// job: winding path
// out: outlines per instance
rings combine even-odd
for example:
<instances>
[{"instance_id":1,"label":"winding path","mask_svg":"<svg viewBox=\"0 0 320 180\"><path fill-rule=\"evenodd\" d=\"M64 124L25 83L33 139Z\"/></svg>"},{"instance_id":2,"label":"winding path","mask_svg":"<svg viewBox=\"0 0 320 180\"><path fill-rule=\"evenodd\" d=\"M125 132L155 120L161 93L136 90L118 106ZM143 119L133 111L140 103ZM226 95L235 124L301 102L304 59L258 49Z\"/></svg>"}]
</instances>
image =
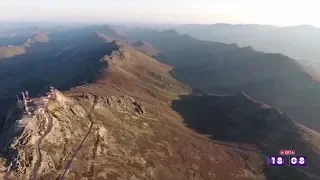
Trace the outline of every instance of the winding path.
<instances>
[{"instance_id":1,"label":"winding path","mask_svg":"<svg viewBox=\"0 0 320 180\"><path fill-rule=\"evenodd\" d=\"M92 114L91 114L95 106L94 104L93 106L88 114L90 114L86 117L89 119L90 123L89 129L88 131L81 142L80 143L75 151L72 156L70 160L66 165L62 174L60 175L59 175L58 179L60 180L64 180L65 176L67 175L70 169L72 163L77 154L80 150L85 142L87 138L91 132L92 128L94 124L94 123L92 119Z\"/></svg>"},{"instance_id":2,"label":"winding path","mask_svg":"<svg viewBox=\"0 0 320 180\"><path fill-rule=\"evenodd\" d=\"M50 115L45 113L46 118L48 122L48 124L45 133L39 139L36 143L37 148L36 150L36 154L37 162L35 164L32 172L29 179L31 180L35 180L42 161L41 146L43 139L47 136L45 135L49 134L53 126L52 119Z\"/></svg>"}]
</instances>

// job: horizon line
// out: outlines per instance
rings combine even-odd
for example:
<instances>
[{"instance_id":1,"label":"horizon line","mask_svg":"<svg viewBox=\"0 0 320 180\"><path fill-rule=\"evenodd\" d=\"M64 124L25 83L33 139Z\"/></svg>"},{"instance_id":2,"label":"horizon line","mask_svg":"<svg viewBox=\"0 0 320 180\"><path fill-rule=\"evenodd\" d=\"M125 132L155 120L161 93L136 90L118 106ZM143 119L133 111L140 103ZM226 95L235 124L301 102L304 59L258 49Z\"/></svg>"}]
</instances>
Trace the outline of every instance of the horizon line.
<instances>
[{"instance_id":1,"label":"horizon line","mask_svg":"<svg viewBox=\"0 0 320 180\"><path fill-rule=\"evenodd\" d=\"M113 25L111 24L120 25L160 25L158 26L165 25L177 26L190 25L241 25L249 25L268 26L277 27L279 28L292 27L307 26L319 29L320 27L310 24L306 24L286 25L269 24L249 23L229 23L225 22L207 23L192 23L194 22L186 23L168 23L162 22L164 23L158 22L149 22L129 21L93 21L83 20L85 21L77 20L62 21L60 20L49 20L51 21L43 20L0 20L0 25L7 24L20 24L18 23L25 24L31 23L38 24L68 24L72 23L87 24L108 24Z\"/></svg>"}]
</instances>

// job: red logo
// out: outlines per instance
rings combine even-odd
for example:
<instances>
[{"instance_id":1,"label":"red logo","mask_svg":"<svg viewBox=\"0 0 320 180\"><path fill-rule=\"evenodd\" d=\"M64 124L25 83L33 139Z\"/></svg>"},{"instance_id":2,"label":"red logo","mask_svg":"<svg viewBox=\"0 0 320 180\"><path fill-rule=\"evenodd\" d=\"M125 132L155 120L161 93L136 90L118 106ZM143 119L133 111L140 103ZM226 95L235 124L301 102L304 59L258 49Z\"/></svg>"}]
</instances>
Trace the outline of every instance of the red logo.
<instances>
[{"instance_id":1,"label":"red logo","mask_svg":"<svg viewBox=\"0 0 320 180\"><path fill-rule=\"evenodd\" d=\"M281 155L295 155L295 150L280 150L279 153Z\"/></svg>"}]
</instances>

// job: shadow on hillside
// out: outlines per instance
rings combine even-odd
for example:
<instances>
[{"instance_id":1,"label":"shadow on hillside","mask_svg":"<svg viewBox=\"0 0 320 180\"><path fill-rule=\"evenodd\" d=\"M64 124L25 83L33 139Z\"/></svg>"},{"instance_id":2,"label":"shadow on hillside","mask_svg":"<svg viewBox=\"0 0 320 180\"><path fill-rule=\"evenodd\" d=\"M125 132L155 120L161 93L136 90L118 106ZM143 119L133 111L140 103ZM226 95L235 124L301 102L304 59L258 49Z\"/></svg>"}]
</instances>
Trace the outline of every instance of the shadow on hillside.
<instances>
[{"instance_id":1,"label":"shadow on hillside","mask_svg":"<svg viewBox=\"0 0 320 180\"><path fill-rule=\"evenodd\" d=\"M20 136L22 133L24 129L24 127L17 125L16 122L17 119L22 119L23 115L23 110L16 105L11 105L9 109L10 109L7 116L5 118L5 122L1 122L2 127L2 131L0 131L0 158L5 159L6 159L6 161L4 165L11 168L12 169L10 170L18 168L13 166L12 166L11 162L13 162L18 155L18 153L17 149L13 149L10 145L14 142L16 135Z\"/></svg>"},{"instance_id":2,"label":"shadow on hillside","mask_svg":"<svg viewBox=\"0 0 320 180\"><path fill-rule=\"evenodd\" d=\"M261 106L253 103L248 103L248 101L245 97L240 95L236 96L203 96L187 95L185 96L180 96L180 99L172 102L172 108L180 114L184 119L185 123L188 128L192 129L201 134L210 135L213 143L228 147L240 149L246 151L246 152L257 153L267 156L272 154L277 155L279 151L278 147L287 147L280 144L297 144L294 134L287 133L291 138L276 137L271 134L275 129L267 119L274 116L269 114L273 112L268 108L261 108ZM297 180L304 179L308 179L304 174L292 168L283 168L273 169L266 166L265 164L264 173L268 180L275 180L292 179ZM272 122L278 121L280 127L290 127L280 123L287 123L277 116L272 121ZM268 141L270 136L275 142ZM244 144L253 144L252 148ZM265 143L269 144L267 146L263 145Z\"/></svg>"},{"instance_id":3,"label":"shadow on hillside","mask_svg":"<svg viewBox=\"0 0 320 180\"><path fill-rule=\"evenodd\" d=\"M183 117L187 126L188 127L197 131L198 133L211 135L211 139L219 141L241 143L253 143L256 141L248 139L241 136L246 127L239 127L238 123L248 117L242 117L238 116L237 120L233 119L232 108L240 108L235 106L230 103L229 96L221 96L217 97L213 96L194 96L180 96L180 99L173 101L172 106L173 109L181 114ZM261 124L256 124L257 128ZM243 106L242 108L247 108ZM247 114L248 116L251 114Z\"/></svg>"},{"instance_id":4,"label":"shadow on hillside","mask_svg":"<svg viewBox=\"0 0 320 180\"><path fill-rule=\"evenodd\" d=\"M73 34L52 34L50 43L37 43L32 45L25 54L0 60L0 119L0 133L8 131L8 126L18 119L18 117L11 117L8 123L8 115L16 101L16 95L23 91L28 90L31 97L38 97L49 91L50 84L61 91L67 90L73 87L89 83L95 80L98 76L107 66L107 62L100 60L106 55L110 54L114 47L114 45L105 43L104 41L96 37L91 32L76 36ZM10 153L10 157L16 156L16 152L8 152L11 150L4 147L1 157L8 158L3 153ZM20 130L18 136L22 135Z\"/></svg>"},{"instance_id":5,"label":"shadow on hillside","mask_svg":"<svg viewBox=\"0 0 320 180\"><path fill-rule=\"evenodd\" d=\"M0 116L3 119L5 113L12 102L16 101L16 94L22 91L28 90L31 96L35 97L39 96L48 91L49 86L52 85L58 89L62 90L66 90L72 87L89 83L93 81L101 70L106 68L107 63L99 60L111 52L114 47L106 43L90 32L79 34L71 32L69 33L62 33L50 34L50 43L36 43L27 48L27 53L20 55L0 60L0 105L1 111Z\"/></svg>"}]
</instances>

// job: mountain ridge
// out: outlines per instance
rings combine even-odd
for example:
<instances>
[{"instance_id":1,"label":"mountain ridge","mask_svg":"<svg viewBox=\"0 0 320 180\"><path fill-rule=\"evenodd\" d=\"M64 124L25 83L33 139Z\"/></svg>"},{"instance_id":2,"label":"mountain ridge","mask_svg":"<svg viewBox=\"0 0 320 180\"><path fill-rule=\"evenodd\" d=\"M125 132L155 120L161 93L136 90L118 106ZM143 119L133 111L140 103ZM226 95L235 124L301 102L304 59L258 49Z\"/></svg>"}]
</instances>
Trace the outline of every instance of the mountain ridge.
<instances>
[{"instance_id":1,"label":"mountain ridge","mask_svg":"<svg viewBox=\"0 0 320 180\"><path fill-rule=\"evenodd\" d=\"M260 51L264 51L270 53L275 53L280 52L298 60L306 60L317 63L319 55L317 52L319 51L317 42L320 37L320 33L319 28L308 25L303 25L283 27L245 24L224 24L202 25L193 24L195 25L183 25L176 28L180 33L185 33L202 40L217 41L228 43L236 43L241 47L250 45ZM270 39L274 39L274 41L270 41Z\"/></svg>"},{"instance_id":2,"label":"mountain ridge","mask_svg":"<svg viewBox=\"0 0 320 180\"><path fill-rule=\"evenodd\" d=\"M216 95L202 92L203 86L198 91L175 79L171 74L181 73L181 67L174 63L168 54L181 52L176 46L182 47L187 56L191 55L199 64L202 51L206 55L211 55L211 50L205 49L194 55L190 52L195 45L203 48L211 44L215 53L219 64L222 55L236 53L252 54L252 49L245 49L221 43L197 42L193 45L195 39L189 36L179 36L173 31L164 32L161 41L166 47L160 46L149 39L136 39L126 32L128 39L114 40L107 40L96 31L83 29L77 33L81 38L75 40L72 47L67 43L57 50L59 59L73 62L51 67L53 76L62 72L63 77L53 81L59 90L53 91L55 98L51 98L44 108L33 116L20 120L19 113L13 110L7 122L25 123L21 134L13 137L14 141L1 146L2 151L0 161L5 171L11 166L11 171L1 173L14 179L24 179L31 177L42 179L54 179L58 177L65 177L69 179L152 179L156 180L171 179L204 180L219 179L256 180L306 179L313 180L319 175L316 164L319 158L319 134L298 124L279 110L257 100L244 90L248 94L240 93L233 95ZM296 153L308 156L308 162L310 166L301 171L289 167L274 169L266 167L264 156L278 154L279 148L289 148L298 146ZM150 44L158 50L161 62L137 50L130 45L140 41ZM185 73L191 73L191 69L196 73L203 71L203 64L198 65L193 62L186 62ZM0 138L8 140L7 132L4 128ZM230 58L230 62L237 64L237 60L224 55L225 59ZM46 96L31 97L33 102ZM157 32L149 32L153 38L158 36ZM278 55L269 55L273 57L285 58ZM65 39L69 35L63 35L60 40ZM56 36L52 36L51 43L55 41ZM189 43L187 47L178 43ZM62 58L68 55L72 54L71 58ZM87 54L95 54L95 56L84 56ZM213 64L209 69L214 68L217 64ZM15 128L16 124L8 124ZM168 38L172 44L167 44ZM241 88L232 91L239 92ZM68 79L74 75L75 79ZM298 73L303 72L298 68ZM257 53L259 59L261 53ZM181 61L186 59L175 59Z\"/></svg>"},{"instance_id":3,"label":"mountain ridge","mask_svg":"<svg viewBox=\"0 0 320 180\"><path fill-rule=\"evenodd\" d=\"M25 43L19 46L12 46L4 47L0 47L0 59L13 57L18 55L22 55L26 53L31 46L36 43L47 43L49 42L49 38L47 33L43 32L41 32L28 39Z\"/></svg>"},{"instance_id":4,"label":"mountain ridge","mask_svg":"<svg viewBox=\"0 0 320 180\"><path fill-rule=\"evenodd\" d=\"M316 100L320 96L319 91L320 85L317 73L307 68L302 64L284 55L277 53L266 53L253 50L249 48L240 48L235 44L228 44L217 42L201 41L189 36L175 35L177 33L171 33L170 37L159 31L147 29L136 29L128 33L129 38L142 40L147 42L160 51L159 55L157 59L174 67L173 73L177 79L193 87L199 88L203 91L210 93L232 93L240 91L244 91L255 99L262 101L285 112L291 116L300 123L319 131L320 126L318 122L319 115L315 109L320 107ZM304 108L305 103L308 103L308 109Z\"/></svg>"},{"instance_id":5,"label":"mountain ridge","mask_svg":"<svg viewBox=\"0 0 320 180\"><path fill-rule=\"evenodd\" d=\"M54 178L63 171L64 164L69 160L59 161L60 156L66 156L62 159L68 159L67 152L71 152L70 147L74 147L88 129L86 116L93 104L92 118L94 122L93 131L89 135L87 140L76 156L83 156L87 157L102 167L108 167L103 170L95 166L94 170L81 175L87 177L101 177L101 172L107 173L109 177L128 178L133 177L145 179L181 178L185 170L190 169L187 175L188 179L194 179L202 176L208 179L215 176L228 177L234 177L231 173L238 174L237 169L242 166L240 162L235 165L229 167L230 171L212 172L208 169L201 170L200 166L206 167L201 164L199 159L192 161L193 157L191 149L198 151L206 151L201 144L214 151L208 154L219 153L227 158L234 158L237 153L230 148L225 149L233 155L226 154L212 145L204 138L184 128L178 115L169 108L170 99L175 99L175 92L189 92L183 85L169 76L168 72L170 67L157 62L153 59L125 45L120 44L116 41L112 42L116 48L102 59L108 61L107 71L93 84L72 89L65 93L71 95L55 94L59 98L49 103L47 113L53 118L53 129L44 140L41 150L46 163L41 165L37 177ZM12 148L22 148L18 157L20 170L12 174L16 177L22 177L32 175L32 168L37 160L24 158L24 156L30 157L33 153L30 148L34 145L32 139L38 139L28 127L25 131L28 138L22 139ZM102 155L97 154L94 156L106 158L116 166L122 165L118 171L109 171L110 166L101 161L94 160L85 151L94 144L94 138L100 139L97 148ZM90 163L85 163L76 157L69 173L69 178L75 178L86 169L90 169ZM157 72L142 74L134 69L142 69L141 65L146 68ZM36 126L41 126L43 119L29 120ZM183 169L172 166L170 161L182 163ZM133 80L138 82L138 86L127 86ZM187 141L191 141L194 145L185 149ZM161 86L161 81L169 82L167 87ZM59 131L65 132L67 138L58 138L63 135ZM123 83L115 83L120 75ZM147 148L156 153L151 154L144 150ZM129 164L122 164L126 159L130 159ZM214 161L209 161L205 164L215 164ZM117 160L112 156L123 157ZM114 83L108 85L108 79ZM134 77L140 75L141 80ZM140 100L134 100L136 95ZM106 154L106 147L108 147L108 154ZM143 76L151 76L150 79ZM160 89L170 88L164 91ZM185 140L177 142L181 138ZM221 165L215 165L221 169ZM145 103L140 103L141 99ZM129 153L134 150L134 154ZM205 158L207 154L200 158ZM168 174L163 177L163 173ZM135 59L136 55L140 58ZM159 102L154 100L158 98ZM105 134L111 131L109 135Z\"/></svg>"}]
</instances>

